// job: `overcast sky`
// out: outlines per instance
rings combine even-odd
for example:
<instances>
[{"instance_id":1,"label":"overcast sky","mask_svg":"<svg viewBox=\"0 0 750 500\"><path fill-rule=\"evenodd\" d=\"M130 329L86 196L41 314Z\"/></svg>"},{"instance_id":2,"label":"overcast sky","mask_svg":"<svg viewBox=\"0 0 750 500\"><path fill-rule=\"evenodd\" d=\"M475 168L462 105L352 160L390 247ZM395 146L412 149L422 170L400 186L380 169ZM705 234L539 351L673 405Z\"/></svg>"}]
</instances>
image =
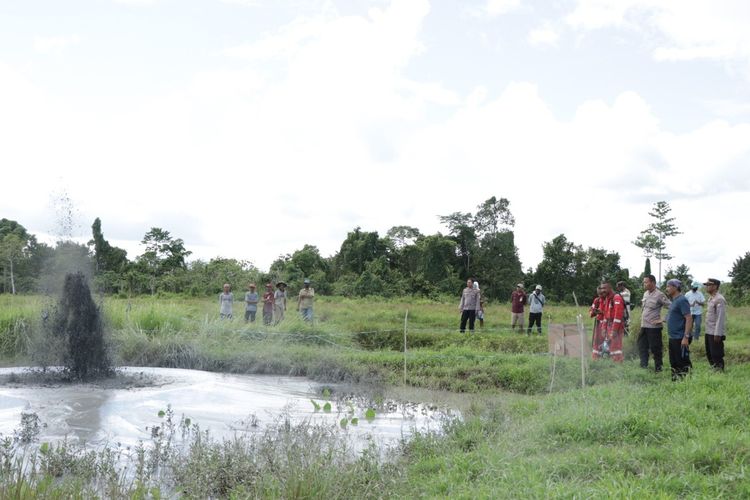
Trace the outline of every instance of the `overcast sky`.
<instances>
[{"instance_id":1,"label":"overcast sky","mask_svg":"<svg viewBox=\"0 0 750 500\"><path fill-rule=\"evenodd\" d=\"M183 239L195 258L230 257L248 260L265 270L276 257L313 243L325 257L337 251L347 232L356 227L383 234L394 225L411 225L428 234L443 230L437 216L471 210L491 196L507 197L516 219L515 235L524 269L539 264L543 243L562 233L577 244L619 251L631 274L641 273L644 257L631 242L650 221L647 213L654 201L668 200L683 234L668 241L673 267L684 262L698 278L725 278L735 259L750 249L747 219L750 209L750 2L685 0L436 1L178 0L0 1L0 217L14 219L42 238L55 232L55 211L50 200L67 191L77 211L76 235L87 241L93 219L100 216L105 237L134 258L144 251L138 242L151 227L160 227Z\"/></svg>"}]
</instances>

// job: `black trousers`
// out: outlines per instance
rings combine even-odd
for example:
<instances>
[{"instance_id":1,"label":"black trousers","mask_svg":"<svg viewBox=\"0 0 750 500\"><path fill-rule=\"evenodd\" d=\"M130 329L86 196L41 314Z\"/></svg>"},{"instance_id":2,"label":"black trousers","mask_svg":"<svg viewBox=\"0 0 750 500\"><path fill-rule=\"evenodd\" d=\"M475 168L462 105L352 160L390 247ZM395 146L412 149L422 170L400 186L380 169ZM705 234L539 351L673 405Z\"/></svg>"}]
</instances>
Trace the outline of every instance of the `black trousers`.
<instances>
[{"instance_id":1,"label":"black trousers","mask_svg":"<svg viewBox=\"0 0 750 500\"><path fill-rule=\"evenodd\" d=\"M682 339L670 339L668 341L669 357L673 380L683 377L687 374L692 367L692 364L688 355L683 357L683 348L681 344Z\"/></svg>"},{"instance_id":2,"label":"black trousers","mask_svg":"<svg viewBox=\"0 0 750 500\"><path fill-rule=\"evenodd\" d=\"M704 334L706 355L709 363L715 369L723 371L724 369L724 344L725 336L720 336L720 342L715 342L716 336L712 335Z\"/></svg>"},{"instance_id":3,"label":"black trousers","mask_svg":"<svg viewBox=\"0 0 750 500\"><path fill-rule=\"evenodd\" d=\"M537 327L537 331L541 336L542 331L542 327L541 323L542 319L542 312L535 313L529 312L529 319L527 331L527 334L531 334L532 327L536 322Z\"/></svg>"},{"instance_id":4,"label":"black trousers","mask_svg":"<svg viewBox=\"0 0 750 500\"><path fill-rule=\"evenodd\" d=\"M640 366L647 369L649 358L649 351L653 355L655 366L655 371L661 372L663 364L663 351L662 328L641 328L637 343L640 357Z\"/></svg>"},{"instance_id":5,"label":"black trousers","mask_svg":"<svg viewBox=\"0 0 750 500\"><path fill-rule=\"evenodd\" d=\"M460 332L463 333L465 332L467 320L469 324L469 330L474 332L474 328L476 316L476 310L463 310L461 315L460 328Z\"/></svg>"}]
</instances>

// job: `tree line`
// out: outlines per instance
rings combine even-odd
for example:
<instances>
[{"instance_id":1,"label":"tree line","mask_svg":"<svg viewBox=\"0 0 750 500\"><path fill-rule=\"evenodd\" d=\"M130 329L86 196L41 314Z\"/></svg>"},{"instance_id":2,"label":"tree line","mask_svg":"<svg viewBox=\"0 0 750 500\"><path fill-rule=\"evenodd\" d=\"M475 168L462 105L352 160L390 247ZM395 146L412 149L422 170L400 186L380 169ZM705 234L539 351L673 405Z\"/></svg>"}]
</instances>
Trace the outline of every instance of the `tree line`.
<instances>
[{"instance_id":1,"label":"tree line","mask_svg":"<svg viewBox=\"0 0 750 500\"><path fill-rule=\"evenodd\" d=\"M601 281L624 281L637 295L642 275L651 274L650 257L655 256L659 261L672 259L666 252L665 238L678 233L666 202L658 202L650 215L657 219L633 243L644 250L646 265L641 273L634 275L621 266L619 252L577 245L562 234L543 244L543 258L536 268L522 269L514 239L515 220L508 199L493 196L478 205L475 212L456 212L438 217L447 231L428 235L411 226L394 226L383 235L357 227L350 231L335 254L323 257L316 246L310 244L276 259L267 271L260 270L249 261L217 257L209 260L189 260L190 253L184 241L163 228L153 227L142 237L143 253L130 260L125 250L111 245L104 236L101 219L96 218L91 227L92 237L86 246L68 240L57 242L54 247L41 243L18 222L0 218L0 293L32 293L48 290L50 283L72 262L88 269L96 289L101 293L130 295L167 293L200 296L218 293L224 282L242 290L249 282L285 281L293 288L301 287L304 278L311 278L318 293L360 297L373 296L392 297L410 295L434 298L456 294L468 277L479 280L485 299L507 301L516 283L542 284L549 300L572 304L574 295L586 304ZM740 303L750 300L750 256L749 252L735 262L730 274L733 278L732 295ZM665 279L676 277L688 281L692 278L686 265L666 270Z\"/></svg>"}]
</instances>

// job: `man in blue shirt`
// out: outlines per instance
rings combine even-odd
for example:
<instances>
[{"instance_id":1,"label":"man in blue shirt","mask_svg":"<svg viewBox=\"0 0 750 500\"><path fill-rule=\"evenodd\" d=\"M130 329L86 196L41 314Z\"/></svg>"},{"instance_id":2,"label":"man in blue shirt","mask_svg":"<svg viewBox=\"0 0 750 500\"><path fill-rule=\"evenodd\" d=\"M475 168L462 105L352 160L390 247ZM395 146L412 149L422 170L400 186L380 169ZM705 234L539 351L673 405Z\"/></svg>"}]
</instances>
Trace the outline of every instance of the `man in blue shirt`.
<instances>
[{"instance_id":1,"label":"man in blue shirt","mask_svg":"<svg viewBox=\"0 0 750 500\"><path fill-rule=\"evenodd\" d=\"M666 292L672 301L667 316L667 322L669 349L669 356L672 373L672 381L684 377L692 367L689 357L689 351L693 322L689 302L681 293L682 283L678 280L672 279L667 282Z\"/></svg>"},{"instance_id":2,"label":"man in blue shirt","mask_svg":"<svg viewBox=\"0 0 750 500\"><path fill-rule=\"evenodd\" d=\"M693 339L698 340L700 336L702 315L702 307L705 303L705 297L698 289L701 285L698 281L694 281L691 286L692 290L685 293L685 297L688 301L691 307L691 313L693 320Z\"/></svg>"}]
</instances>

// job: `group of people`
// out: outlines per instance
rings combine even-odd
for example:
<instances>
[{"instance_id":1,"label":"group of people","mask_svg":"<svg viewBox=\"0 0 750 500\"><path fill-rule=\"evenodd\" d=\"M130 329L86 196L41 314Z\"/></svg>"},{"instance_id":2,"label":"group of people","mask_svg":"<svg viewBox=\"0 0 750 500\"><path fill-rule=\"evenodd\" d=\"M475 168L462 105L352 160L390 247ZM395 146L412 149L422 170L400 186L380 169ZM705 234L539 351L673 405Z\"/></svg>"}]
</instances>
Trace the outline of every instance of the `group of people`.
<instances>
[{"instance_id":1,"label":"group of people","mask_svg":"<svg viewBox=\"0 0 750 500\"><path fill-rule=\"evenodd\" d=\"M541 285L537 285L532 293L527 295L523 284L519 283L511 296L511 331L515 331L517 325L521 333L524 329L524 306L529 303L529 321L527 335L531 334L532 329L536 324L538 336L542 334L542 312L546 300L543 294ZM478 282L470 278L467 282L460 299L459 308L461 315L459 329L461 333L465 333L467 324L470 332L474 331L475 322L478 318L481 328L484 323L484 303Z\"/></svg>"},{"instance_id":2,"label":"group of people","mask_svg":"<svg viewBox=\"0 0 750 500\"><path fill-rule=\"evenodd\" d=\"M720 281L711 277L703 285L708 295L708 300L700 290L701 282L692 282L689 291L683 294L683 283L675 278L666 283L666 294L658 289L654 275L647 275L643 280L642 316L637 342L641 368L648 368L649 354L653 356L656 373L663 369L663 349L662 330L666 322L668 338L668 353L673 379L681 378L692 368L688 347L700 338L704 306L706 306L705 333L704 338L706 355L709 363L715 370L724 371L724 342L726 338L726 300L719 291ZM609 358L616 362L623 362L623 340L630 332L631 294L624 281L616 283L616 289L608 282L601 283L590 309L590 316L595 319L592 340L592 359ZM528 303L529 309L527 335L531 335L534 325L539 336L542 332L542 313L545 301L541 285L536 285L533 293L527 294L523 283L519 283L511 295L511 331L524 332L524 309ZM467 325L470 332L474 331L476 319L483 327L484 313L484 303L478 282L468 278L459 303L460 319L459 328L461 333L465 333ZM667 308L666 316L662 319L660 311Z\"/></svg>"},{"instance_id":3,"label":"group of people","mask_svg":"<svg viewBox=\"0 0 750 500\"><path fill-rule=\"evenodd\" d=\"M250 283L245 294L245 322L255 322L258 306L262 302L262 316L264 325L278 324L284 319L287 308L288 297L287 284L281 280L276 283L276 291L270 282L265 285L265 292L261 295L257 292L255 283ZM298 295L297 310L305 321L312 322L313 314L314 290L309 279L304 279L303 286ZM219 294L220 315L221 319L232 319L234 299L230 284L226 283L223 287L223 292Z\"/></svg>"},{"instance_id":4,"label":"group of people","mask_svg":"<svg viewBox=\"0 0 750 500\"><path fill-rule=\"evenodd\" d=\"M683 283L675 278L666 282L666 294L657 288L655 276L649 275L643 278L643 289L641 324L637 342L641 368L648 368L650 353L654 360L655 371L660 372L663 367L663 342L662 333L665 322L667 326L669 359L673 379L683 378L692 367L689 348L693 340L698 340L701 333L703 306L707 305L704 338L706 355L709 363L715 370L724 371L724 342L726 338L726 300L719 291L720 281L711 277L703 284L708 295L707 301L700 289L701 283L693 281L688 292L683 294ZM623 359L622 347L623 338L628 332L630 305L630 293L623 282L619 282L615 293L609 283L602 283L590 310L591 317L595 318L592 346L592 355L595 360L606 356L620 363ZM662 309L667 309L666 318L661 316Z\"/></svg>"}]
</instances>

